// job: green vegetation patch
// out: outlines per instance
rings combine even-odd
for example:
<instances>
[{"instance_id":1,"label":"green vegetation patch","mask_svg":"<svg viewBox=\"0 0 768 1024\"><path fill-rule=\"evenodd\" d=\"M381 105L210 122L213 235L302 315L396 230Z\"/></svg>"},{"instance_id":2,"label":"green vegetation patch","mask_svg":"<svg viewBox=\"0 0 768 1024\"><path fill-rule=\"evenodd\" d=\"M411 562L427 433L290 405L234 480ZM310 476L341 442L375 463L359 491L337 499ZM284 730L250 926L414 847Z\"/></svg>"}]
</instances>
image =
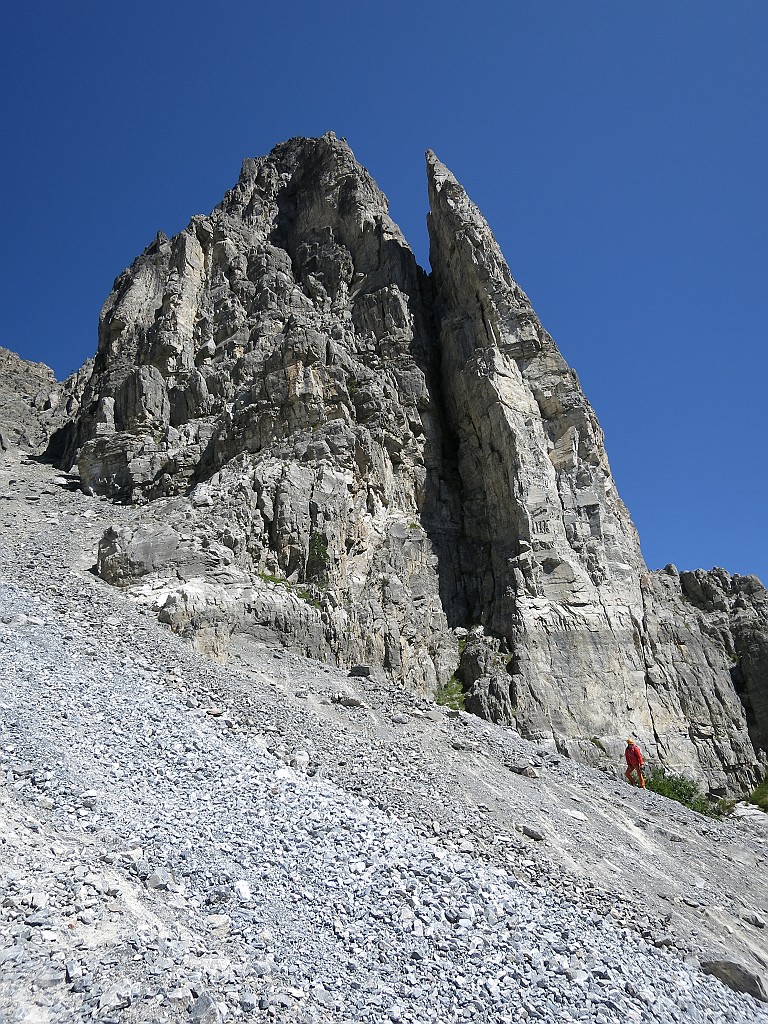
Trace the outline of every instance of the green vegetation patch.
<instances>
[{"instance_id":1,"label":"green vegetation patch","mask_svg":"<svg viewBox=\"0 0 768 1024\"><path fill-rule=\"evenodd\" d=\"M681 775L666 772L662 767L654 767L646 776L646 785L649 790L676 801L701 814L710 817L721 817L723 812L720 806L710 802L695 782Z\"/></svg>"},{"instance_id":2,"label":"green vegetation patch","mask_svg":"<svg viewBox=\"0 0 768 1024\"><path fill-rule=\"evenodd\" d=\"M759 807L763 811L768 812L768 779L766 779L746 798L749 802Z\"/></svg>"},{"instance_id":3,"label":"green vegetation patch","mask_svg":"<svg viewBox=\"0 0 768 1024\"><path fill-rule=\"evenodd\" d=\"M438 690L436 694L436 703L440 705L449 707L456 710L465 710L464 694L461 682L455 676L451 676L449 680L441 687Z\"/></svg>"},{"instance_id":4,"label":"green vegetation patch","mask_svg":"<svg viewBox=\"0 0 768 1024\"><path fill-rule=\"evenodd\" d=\"M319 582L326 579L330 564L327 540L321 533L315 531L310 535L308 557L305 576L307 580Z\"/></svg>"},{"instance_id":5,"label":"green vegetation patch","mask_svg":"<svg viewBox=\"0 0 768 1024\"><path fill-rule=\"evenodd\" d=\"M312 592L312 591L297 585L283 578L264 573L259 573L260 578L265 581L282 587L316 609L322 609L322 604Z\"/></svg>"}]
</instances>

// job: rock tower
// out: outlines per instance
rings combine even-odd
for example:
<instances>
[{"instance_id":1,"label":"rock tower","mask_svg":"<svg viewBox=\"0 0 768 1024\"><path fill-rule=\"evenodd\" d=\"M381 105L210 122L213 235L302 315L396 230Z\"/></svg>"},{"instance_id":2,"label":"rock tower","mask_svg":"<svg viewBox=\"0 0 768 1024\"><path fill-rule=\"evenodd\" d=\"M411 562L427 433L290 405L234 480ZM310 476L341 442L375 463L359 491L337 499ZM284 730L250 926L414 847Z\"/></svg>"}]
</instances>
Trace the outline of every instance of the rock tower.
<instances>
[{"instance_id":1,"label":"rock tower","mask_svg":"<svg viewBox=\"0 0 768 1024\"><path fill-rule=\"evenodd\" d=\"M365 661L411 689L433 692L453 674L462 681L468 708L582 760L616 759L630 731L661 763L699 778L718 794L750 788L765 772L768 741L768 596L758 579L711 572L647 571L631 519L613 482L600 426L578 382L513 278L488 225L449 170L431 153L427 154L431 275L422 270L388 212L387 199L344 142L330 133L319 139L290 139L262 158L245 160L238 182L209 216L198 216L174 239L159 236L117 280L101 314L97 355L80 404L48 449L65 469L76 463L85 490L142 506L134 528L108 530L99 547L98 572L156 609L160 618L217 657L276 641L339 665Z\"/></svg>"}]
</instances>

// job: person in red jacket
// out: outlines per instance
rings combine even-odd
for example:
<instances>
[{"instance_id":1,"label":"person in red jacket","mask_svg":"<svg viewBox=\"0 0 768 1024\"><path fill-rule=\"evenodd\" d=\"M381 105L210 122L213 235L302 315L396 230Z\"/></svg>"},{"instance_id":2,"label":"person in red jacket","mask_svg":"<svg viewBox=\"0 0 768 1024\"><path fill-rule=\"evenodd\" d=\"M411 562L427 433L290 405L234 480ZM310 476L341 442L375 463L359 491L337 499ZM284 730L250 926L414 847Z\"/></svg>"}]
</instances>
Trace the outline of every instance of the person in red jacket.
<instances>
[{"instance_id":1,"label":"person in red jacket","mask_svg":"<svg viewBox=\"0 0 768 1024\"><path fill-rule=\"evenodd\" d=\"M639 747L631 737L627 739L627 745L625 751L625 757L627 765L625 776L631 785L636 784L642 788L646 788L645 782L642 770L643 762L643 756ZM633 774L637 780L633 779Z\"/></svg>"}]
</instances>

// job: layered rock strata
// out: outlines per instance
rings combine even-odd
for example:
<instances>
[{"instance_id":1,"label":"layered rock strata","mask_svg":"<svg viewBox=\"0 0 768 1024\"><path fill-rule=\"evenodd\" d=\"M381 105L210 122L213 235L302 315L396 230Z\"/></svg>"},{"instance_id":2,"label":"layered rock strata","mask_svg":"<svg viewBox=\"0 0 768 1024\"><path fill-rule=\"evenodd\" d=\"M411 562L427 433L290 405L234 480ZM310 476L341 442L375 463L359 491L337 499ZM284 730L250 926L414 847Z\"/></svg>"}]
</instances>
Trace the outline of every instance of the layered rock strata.
<instances>
[{"instance_id":1,"label":"layered rock strata","mask_svg":"<svg viewBox=\"0 0 768 1024\"><path fill-rule=\"evenodd\" d=\"M366 660L413 689L433 691L456 670L471 708L586 761L620 757L624 735L635 733L653 758L705 781L715 791L750 787L764 771L768 714L766 593L755 579L712 574L647 573L631 518L615 490L598 422L577 381L512 277L487 224L454 177L432 154L428 155L432 276L425 275L387 212L387 200L345 144L332 135L283 143L264 158L245 161L238 183L209 217L195 217L175 239L159 236L118 280L101 314L98 353L80 411L51 445L64 467L76 462L86 491L146 506L136 527L108 530L99 548L98 571L155 607L161 619L215 655L276 639L341 665Z\"/></svg>"}]
</instances>

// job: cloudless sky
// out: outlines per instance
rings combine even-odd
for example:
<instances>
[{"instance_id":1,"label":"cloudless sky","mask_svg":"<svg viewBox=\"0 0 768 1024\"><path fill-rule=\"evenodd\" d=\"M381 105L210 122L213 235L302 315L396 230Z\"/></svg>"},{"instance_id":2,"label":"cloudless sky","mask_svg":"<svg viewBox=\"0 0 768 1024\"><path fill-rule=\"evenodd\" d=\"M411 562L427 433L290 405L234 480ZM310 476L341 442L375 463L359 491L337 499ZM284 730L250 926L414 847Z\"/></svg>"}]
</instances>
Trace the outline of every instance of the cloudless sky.
<instances>
[{"instance_id":1,"label":"cloudless sky","mask_svg":"<svg viewBox=\"0 0 768 1024\"><path fill-rule=\"evenodd\" d=\"M160 230L174 235L197 213L208 212L236 180L243 157L263 155L282 139L332 130L346 139L390 199L391 211L425 267L428 263L424 150L431 147L458 177L493 228L513 272L579 378L601 421L617 486L635 520L649 566L702 567L757 574L768 584L766 427L768 367L768 1L760 0L455 0L394 0L382 5L356 0L280 3L135 0L129 4L27 0L7 5L0 34L0 185L3 202L0 255L0 344L52 366L61 379L96 351L98 314L115 278Z\"/></svg>"}]
</instances>

